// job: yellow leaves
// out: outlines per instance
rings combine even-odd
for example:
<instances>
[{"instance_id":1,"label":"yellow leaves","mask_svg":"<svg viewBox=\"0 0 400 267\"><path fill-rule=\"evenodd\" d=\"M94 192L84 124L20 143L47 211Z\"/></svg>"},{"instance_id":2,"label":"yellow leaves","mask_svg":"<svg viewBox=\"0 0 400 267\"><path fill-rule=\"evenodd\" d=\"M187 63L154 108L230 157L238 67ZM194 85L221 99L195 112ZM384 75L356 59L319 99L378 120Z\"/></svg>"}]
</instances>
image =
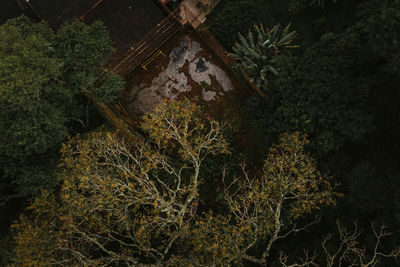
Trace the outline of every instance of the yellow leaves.
<instances>
[{"instance_id":1,"label":"yellow leaves","mask_svg":"<svg viewBox=\"0 0 400 267\"><path fill-rule=\"evenodd\" d=\"M218 248L218 244L217 243L213 243L210 248L210 250L214 250L214 249Z\"/></svg>"},{"instance_id":2,"label":"yellow leaves","mask_svg":"<svg viewBox=\"0 0 400 267\"><path fill-rule=\"evenodd\" d=\"M226 248L224 247L223 246L220 250L220 254L223 256L224 256L226 252Z\"/></svg>"},{"instance_id":3,"label":"yellow leaves","mask_svg":"<svg viewBox=\"0 0 400 267\"><path fill-rule=\"evenodd\" d=\"M202 245L199 241L195 247L194 246L194 251L200 251L202 249Z\"/></svg>"},{"instance_id":4,"label":"yellow leaves","mask_svg":"<svg viewBox=\"0 0 400 267\"><path fill-rule=\"evenodd\" d=\"M20 226L20 224L18 223L12 223L10 226L10 228L19 228Z\"/></svg>"},{"instance_id":5,"label":"yellow leaves","mask_svg":"<svg viewBox=\"0 0 400 267\"><path fill-rule=\"evenodd\" d=\"M201 110L197 105L186 99L182 101L165 100L152 114L147 114L143 117L141 127L144 131L148 133L152 141L164 147L165 146L177 142L181 148L180 152L184 158L191 158L188 156L201 149L201 144L205 144L212 153L226 150L226 143L222 137L220 131L220 127L218 122L201 117ZM212 141L208 140L207 129L217 137Z\"/></svg>"}]
</instances>

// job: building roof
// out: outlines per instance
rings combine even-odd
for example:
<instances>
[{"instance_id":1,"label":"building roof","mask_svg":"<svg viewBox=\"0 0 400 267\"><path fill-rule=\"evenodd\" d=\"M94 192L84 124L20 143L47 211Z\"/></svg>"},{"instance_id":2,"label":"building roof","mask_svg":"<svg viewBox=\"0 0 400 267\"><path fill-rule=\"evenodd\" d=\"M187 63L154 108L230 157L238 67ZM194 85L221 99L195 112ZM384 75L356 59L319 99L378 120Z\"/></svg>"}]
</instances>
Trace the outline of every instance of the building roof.
<instances>
[{"instance_id":1,"label":"building roof","mask_svg":"<svg viewBox=\"0 0 400 267\"><path fill-rule=\"evenodd\" d=\"M162 20L165 16L152 0L30 0L29 3L34 10L41 18L49 23L54 28L60 27L63 23L78 20L88 23L98 20L102 21L108 29L116 51L114 60L117 60L119 55L126 52L132 45L144 38L147 33Z\"/></svg>"},{"instance_id":2,"label":"building roof","mask_svg":"<svg viewBox=\"0 0 400 267\"><path fill-rule=\"evenodd\" d=\"M86 14L83 20L88 23L97 20L101 20L106 25L115 44L114 46L117 50L121 49L124 51L128 50L133 44L143 39L147 33L157 25L165 16L152 0L105 0L91 11Z\"/></svg>"},{"instance_id":3,"label":"building roof","mask_svg":"<svg viewBox=\"0 0 400 267\"><path fill-rule=\"evenodd\" d=\"M38 16L42 19L48 22L52 27L57 28L65 22L69 22L80 17L85 14L85 12L95 5L100 0L30 0L27 1Z\"/></svg>"},{"instance_id":4,"label":"building roof","mask_svg":"<svg viewBox=\"0 0 400 267\"><path fill-rule=\"evenodd\" d=\"M8 19L12 18L17 17L23 14L22 10L20 9L19 8L15 0L1 0L0 3L0 24L1 24L5 23Z\"/></svg>"}]
</instances>

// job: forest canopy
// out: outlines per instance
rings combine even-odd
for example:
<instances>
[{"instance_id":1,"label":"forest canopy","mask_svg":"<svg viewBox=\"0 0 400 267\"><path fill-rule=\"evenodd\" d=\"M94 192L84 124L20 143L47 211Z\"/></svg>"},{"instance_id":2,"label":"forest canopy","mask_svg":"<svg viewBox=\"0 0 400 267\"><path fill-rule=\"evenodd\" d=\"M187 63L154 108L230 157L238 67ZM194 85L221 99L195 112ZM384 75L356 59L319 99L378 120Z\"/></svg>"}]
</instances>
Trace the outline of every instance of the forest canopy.
<instances>
[{"instance_id":1,"label":"forest canopy","mask_svg":"<svg viewBox=\"0 0 400 267\"><path fill-rule=\"evenodd\" d=\"M103 65L110 57L112 52L111 42L107 30L100 21L89 25L82 23L65 24L57 31L53 31L45 22L35 23L23 16L8 21L0 27L0 162L0 188L2 195L0 199L2 213L12 213L24 198L40 194L41 190L54 188L57 184L56 174L61 143L65 141L69 135L87 131L96 127L104 121L90 102L82 94L87 91L100 102L112 102L120 97L123 86L123 79L118 76L110 76L103 87L97 88L93 85ZM5 216L1 220L2 225L13 217ZM1 231L7 237L8 226Z\"/></svg>"},{"instance_id":2,"label":"forest canopy","mask_svg":"<svg viewBox=\"0 0 400 267\"><path fill-rule=\"evenodd\" d=\"M210 0L206 9L212 11L198 31L208 28L236 61L231 74L243 81L240 93L227 95L219 109L224 109L224 115L214 114L212 104L183 97L175 100L167 99L152 112L132 118L129 127L121 117L110 122L104 119L97 107L107 108L123 98L125 78L104 71L104 66L113 54L112 41L103 23L65 23L56 31L45 22L37 22L25 16L9 20L0 27L0 171L1 209L6 215L1 220L0 265L31 266L273 266L397 266L400 259L400 93L400 0L270 0L221 1L215 6Z\"/></svg>"},{"instance_id":3,"label":"forest canopy","mask_svg":"<svg viewBox=\"0 0 400 267\"><path fill-rule=\"evenodd\" d=\"M26 179L30 169L36 169L40 172L51 171L52 167L47 164L45 158L49 157L49 162L54 162L55 153L71 131L72 123L85 121L85 104L79 95L85 90L89 91L101 100L114 101L120 95L122 88L121 78L112 76L104 88L96 89L93 85L102 65L107 61L112 52L111 41L105 28L100 22L88 25L82 23L66 24L55 33L46 23L32 23L26 16L10 20L0 27L0 55L2 59L0 63L0 96L1 114L0 125L2 132L0 139L0 157L9 162L2 171L5 177L10 177L10 182L17 185L19 192L26 194L38 193L45 186L52 186L56 183L51 174L38 175L36 179ZM43 158L42 162L33 163L33 158ZM22 170L14 165L25 166Z\"/></svg>"}]
</instances>

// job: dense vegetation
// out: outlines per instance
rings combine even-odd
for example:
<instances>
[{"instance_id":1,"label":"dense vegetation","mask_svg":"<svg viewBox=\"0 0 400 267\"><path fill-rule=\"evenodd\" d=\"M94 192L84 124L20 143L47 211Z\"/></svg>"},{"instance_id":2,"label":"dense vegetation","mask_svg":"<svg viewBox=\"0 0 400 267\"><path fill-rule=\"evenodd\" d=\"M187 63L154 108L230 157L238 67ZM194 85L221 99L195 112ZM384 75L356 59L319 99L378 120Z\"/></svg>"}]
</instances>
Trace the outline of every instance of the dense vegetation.
<instances>
[{"instance_id":1,"label":"dense vegetation","mask_svg":"<svg viewBox=\"0 0 400 267\"><path fill-rule=\"evenodd\" d=\"M104 86L98 89L93 85L101 70L100 66L108 60L112 52L111 41L104 26L100 22L89 25L79 23L63 25L56 33L45 23L31 23L27 17L18 17L0 26L0 126L1 130L0 141L1 178L0 189L2 193L1 204L4 213L9 213L18 206L19 200L39 194L41 190L54 188L57 183L56 175L60 145L69 135L87 131L99 125L103 121L91 103L82 94L87 91L100 101L114 101L121 93L123 82L119 76L109 76ZM1 221L7 221L9 216L4 216ZM7 233L7 226L1 230Z\"/></svg>"},{"instance_id":2,"label":"dense vegetation","mask_svg":"<svg viewBox=\"0 0 400 267\"><path fill-rule=\"evenodd\" d=\"M147 114L137 121L137 132L115 132L107 127L97 128L102 122L84 94L104 103L111 103L119 97L124 82L117 76L110 76L100 85L95 81L112 51L107 31L101 23L86 25L81 23L65 24L56 33L44 23L31 23L26 17L10 20L0 27L0 143L2 207L10 216L3 218L4 240L10 247L3 254L3 265L11 261L18 266L66 265L99 266L346 266L395 266L400 256L400 118L400 65L400 0L353 0L349 1L279 0L222 1L210 16L210 29L237 60L235 68L239 77L245 72L259 89L249 91L241 103L240 124L232 124L209 117L202 107L188 101L166 101L153 113ZM246 147L236 141L247 137L254 146ZM20 212L27 198L32 198L26 212ZM11 218L12 241L8 233Z\"/></svg>"},{"instance_id":3,"label":"dense vegetation","mask_svg":"<svg viewBox=\"0 0 400 267\"><path fill-rule=\"evenodd\" d=\"M253 12L258 2L254 1L238 1L231 4L224 2L217 8L210 18L215 22L225 21L213 30L216 36L228 49L232 47L236 54L245 54L239 62L245 71L258 85L266 99L255 92L249 96L245 105L247 126L246 133L251 135L262 152L277 140L278 136L283 132L300 131L308 134L311 142L308 148L323 169L334 175L336 181L341 184L340 188L345 195L339 202L336 209L328 209L324 226L333 225L328 221L340 218L349 224L355 220L365 222L370 221L391 226L393 231L398 232L400 224L399 217L399 164L400 156L398 152L399 128L398 114L399 110L398 89L400 85L398 63L399 49L400 1L340 1L333 5L327 5L324 10L306 5L296 14L290 13L267 25L271 29L279 22L287 23L292 22L291 29L297 31L297 36L290 45L300 45L299 48L288 49L283 47L268 63L258 67L272 66L276 74L263 77L261 72L254 68L249 60L257 65L257 59L252 60L251 48L256 50L260 43L252 24L267 21L272 18L258 15L259 10ZM248 48L244 46L239 37L235 46L231 38L236 28L249 42ZM253 14L253 22L243 21L239 28L236 24L240 21L233 19L239 16L247 16L246 11ZM288 7L283 1L276 3L271 1L276 15ZM332 14L341 17L340 13L354 10L353 14L340 21L332 19ZM266 58L270 58L268 54L260 54ZM288 3L290 8L295 1ZM390 267L394 263L387 263ZM309 30L312 25L312 34ZM253 44L248 40L253 39Z\"/></svg>"}]
</instances>

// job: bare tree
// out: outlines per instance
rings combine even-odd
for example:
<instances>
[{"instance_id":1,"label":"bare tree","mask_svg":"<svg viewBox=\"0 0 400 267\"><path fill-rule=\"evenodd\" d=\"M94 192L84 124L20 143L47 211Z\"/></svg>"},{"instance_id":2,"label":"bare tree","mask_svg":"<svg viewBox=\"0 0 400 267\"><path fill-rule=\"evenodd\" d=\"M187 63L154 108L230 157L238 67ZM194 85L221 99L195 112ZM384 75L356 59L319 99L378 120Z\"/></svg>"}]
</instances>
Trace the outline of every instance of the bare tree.
<instances>
[{"instance_id":1,"label":"bare tree","mask_svg":"<svg viewBox=\"0 0 400 267\"><path fill-rule=\"evenodd\" d=\"M372 231L374 235L375 241L372 246L368 248L362 244L360 238L363 233L363 231L355 221L354 223L354 227L351 231L343 227L337 220L337 234L329 234L323 238L321 245L322 253L318 256L315 252L311 257L306 250L303 258L298 260L299 263L287 264L288 258L282 251L281 254L280 261L283 267L308 266L320 266L319 261L325 263L327 267L339 266L337 267L348 266L373 267L378 263L380 258L394 258L396 261L400 255L400 247L392 249L386 252L380 247L384 239L392 235L392 233L388 232L386 227L382 226L377 229L372 223L371 225Z\"/></svg>"},{"instance_id":2,"label":"bare tree","mask_svg":"<svg viewBox=\"0 0 400 267\"><path fill-rule=\"evenodd\" d=\"M300 225L299 219L325 205L334 204L334 192L329 177L321 174L313 160L304 148L308 141L304 135L298 133L282 135L279 143L271 148L260 172L251 174L242 163L240 175L232 177L224 171L224 195L226 212L222 214L198 213L200 187L202 183L201 171L204 166L203 161L210 154L228 154L227 144L222 133L222 126L217 122L201 114L199 107L187 101L166 101L152 113L143 117L141 128L146 137L135 133L128 141L117 134L104 131L92 133L86 138L74 138L64 145L60 177L62 184L58 194L43 192L42 197L36 199L30 208L31 218L23 215L14 226L16 230L14 254L16 264L26 266L63 265L104 266L220 266L243 265L249 261L267 267L271 252L277 241L297 232L302 231L319 222L318 216ZM399 248L385 253L380 247L381 241L390 234L382 227L373 231L377 241L372 254L358 244L361 230L356 226L354 231L348 231L338 223L338 248L333 250L329 243L335 239L328 235L322 243L322 254L304 252L304 257L291 264L285 254L281 253L279 260L283 266L318 266L316 262L324 256L329 266L343 266L349 264L374 267L380 257L399 257ZM256 254L256 249L262 248L261 253Z\"/></svg>"},{"instance_id":3,"label":"bare tree","mask_svg":"<svg viewBox=\"0 0 400 267\"><path fill-rule=\"evenodd\" d=\"M32 207L39 215L43 209L41 203L58 208L50 215L50 226L46 233L54 236L52 246L41 247L46 251L40 251L36 246L36 254L26 250L26 246L37 240L37 232L30 231L28 225L23 223L17 226L22 230L17 238L19 245L16 250L17 262L27 262L40 263L38 257L45 255L44 262L52 264L67 262L74 264L108 266L115 264L124 264L128 266L162 266L171 258L170 251L178 239L183 238L187 233L199 192L199 186L201 182L200 171L203 160L209 153L227 153L226 144L221 132L221 126L216 121L199 118L199 107L187 101L179 102L166 102L153 113L145 116L141 127L149 135L148 140L136 134L134 142L125 140L113 133L93 133L86 139L71 140L63 149L63 172L60 177L63 181L59 203L44 198L36 200ZM173 158L168 155L175 154Z\"/></svg>"},{"instance_id":4,"label":"bare tree","mask_svg":"<svg viewBox=\"0 0 400 267\"><path fill-rule=\"evenodd\" d=\"M366 253L367 249L360 243L360 236L363 232L355 221L354 226L354 230L349 231L345 228L337 221L338 237L337 235L338 245L336 245L336 249L331 250L328 248L328 244L333 238L332 233L325 237L322 243L323 252L326 258L327 266L358 266L365 267L376 266L380 257L389 257L398 258L400 255L400 247L387 252L383 252L380 247L381 244L384 238L393 235L387 231L385 226L381 226L378 231L372 223L371 225L374 236L376 240L372 249L372 253Z\"/></svg>"},{"instance_id":5,"label":"bare tree","mask_svg":"<svg viewBox=\"0 0 400 267\"><path fill-rule=\"evenodd\" d=\"M194 250L201 246L203 250L209 251L207 255L202 257L199 261L204 263L225 265L236 264L241 264L246 260L263 266L267 265L271 250L276 242L287 237L292 234L306 229L320 220L318 216L303 225L298 225L297 220L304 215L319 208L325 204L334 204L334 195L332 187L329 182L329 178L321 175L312 159L304 150L304 146L308 142L304 135L296 133L282 135L280 143L271 148L261 173L254 175L248 173L244 164L242 166L242 174L233 179L230 183L225 185L225 198L230 214L225 217L209 215L206 222L202 221L198 223L195 235ZM263 247L263 252L259 255L254 255L250 252L257 246L257 248Z\"/></svg>"},{"instance_id":6,"label":"bare tree","mask_svg":"<svg viewBox=\"0 0 400 267\"><path fill-rule=\"evenodd\" d=\"M288 259L287 255L285 255L282 251L279 258L280 262L283 267L302 267L319 266L316 262L317 255L315 252L312 254L308 254L310 253L306 250L304 250L304 257L299 259L299 261L288 265L287 263Z\"/></svg>"}]
</instances>

